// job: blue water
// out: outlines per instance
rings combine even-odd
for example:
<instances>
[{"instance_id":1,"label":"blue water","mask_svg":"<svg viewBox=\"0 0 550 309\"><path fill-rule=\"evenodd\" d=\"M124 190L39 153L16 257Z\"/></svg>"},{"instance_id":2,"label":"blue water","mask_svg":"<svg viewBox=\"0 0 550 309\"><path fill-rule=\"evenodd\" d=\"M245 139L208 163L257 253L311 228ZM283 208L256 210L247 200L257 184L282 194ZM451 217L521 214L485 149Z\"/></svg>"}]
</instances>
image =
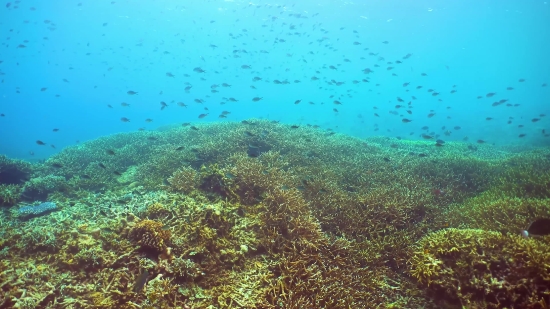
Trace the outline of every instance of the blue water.
<instances>
[{"instance_id":1,"label":"blue water","mask_svg":"<svg viewBox=\"0 0 550 309\"><path fill-rule=\"evenodd\" d=\"M289 2L251 1L23 1L3 3L0 12L0 114L0 153L29 160L45 158L71 145L105 135L142 129L151 130L167 125L187 122L238 121L252 117L263 118L299 125L309 124L359 137L378 135L418 140L423 132L448 141L468 139L472 143L479 139L500 145L546 146L550 144L550 86L542 86L550 83L550 41L546 33L550 26L550 5L543 1L302 1ZM492 103L502 99L510 100L496 107ZM226 119L218 118L222 111L230 111ZM161 111L161 100L169 105ZM128 117L131 122L121 122L121 117ZM375 72L364 75L366 67ZM434 97L428 89L441 93ZM126 93L131 90L139 93L132 96ZM206 73L194 72L198 66ZM275 79L289 84L274 84ZM497 93L488 99L486 93ZM37 145L37 139L48 145ZM435 116L427 118L432 109ZM123 108L122 101L131 105ZM404 124L403 117L412 121ZM187 107L177 106L182 101ZM195 99L205 100L201 105Z\"/></svg>"}]
</instances>

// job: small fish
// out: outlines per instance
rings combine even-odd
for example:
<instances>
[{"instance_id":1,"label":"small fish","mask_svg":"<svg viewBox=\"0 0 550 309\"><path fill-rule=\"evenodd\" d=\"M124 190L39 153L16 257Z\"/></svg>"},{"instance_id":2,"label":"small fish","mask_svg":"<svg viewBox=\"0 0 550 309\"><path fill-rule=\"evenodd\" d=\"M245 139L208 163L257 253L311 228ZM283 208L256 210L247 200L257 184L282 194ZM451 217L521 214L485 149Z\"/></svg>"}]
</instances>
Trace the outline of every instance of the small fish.
<instances>
[{"instance_id":1,"label":"small fish","mask_svg":"<svg viewBox=\"0 0 550 309\"><path fill-rule=\"evenodd\" d=\"M301 101L302 100L297 100L293 103L295 104L299 104Z\"/></svg>"},{"instance_id":2,"label":"small fish","mask_svg":"<svg viewBox=\"0 0 550 309\"><path fill-rule=\"evenodd\" d=\"M153 121L152 119L148 118L144 120L146 121L144 122L148 122L149 123Z\"/></svg>"},{"instance_id":3,"label":"small fish","mask_svg":"<svg viewBox=\"0 0 550 309\"><path fill-rule=\"evenodd\" d=\"M107 149L106 152L108 155L115 155L115 152L113 150L109 149Z\"/></svg>"},{"instance_id":4,"label":"small fish","mask_svg":"<svg viewBox=\"0 0 550 309\"><path fill-rule=\"evenodd\" d=\"M131 95L136 95L139 93L131 90L126 92L128 93L126 94Z\"/></svg>"},{"instance_id":5,"label":"small fish","mask_svg":"<svg viewBox=\"0 0 550 309\"><path fill-rule=\"evenodd\" d=\"M62 164L58 163L52 163L52 166L55 168L61 168L64 166Z\"/></svg>"},{"instance_id":6,"label":"small fish","mask_svg":"<svg viewBox=\"0 0 550 309\"><path fill-rule=\"evenodd\" d=\"M289 128L296 129L300 127L296 125L293 125Z\"/></svg>"},{"instance_id":7,"label":"small fish","mask_svg":"<svg viewBox=\"0 0 550 309\"><path fill-rule=\"evenodd\" d=\"M412 121L413 120L406 119L408 118L403 118L402 121L404 123L408 123Z\"/></svg>"},{"instance_id":8,"label":"small fish","mask_svg":"<svg viewBox=\"0 0 550 309\"><path fill-rule=\"evenodd\" d=\"M149 140L154 141L158 140L158 137L150 136L146 138Z\"/></svg>"},{"instance_id":9,"label":"small fish","mask_svg":"<svg viewBox=\"0 0 550 309\"><path fill-rule=\"evenodd\" d=\"M435 116L435 113L430 113L426 116L429 118L433 118L431 117Z\"/></svg>"},{"instance_id":10,"label":"small fish","mask_svg":"<svg viewBox=\"0 0 550 309\"><path fill-rule=\"evenodd\" d=\"M537 118L534 118L530 121L535 122L537 122L541 119Z\"/></svg>"},{"instance_id":11,"label":"small fish","mask_svg":"<svg viewBox=\"0 0 550 309\"><path fill-rule=\"evenodd\" d=\"M529 227L521 232L521 235L526 238L530 236L531 235L541 236L550 235L550 218L540 218L530 223Z\"/></svg>"},{"instance_id":12,"label":"small fish","mask_svg":"<svg viewBox=\"0 0 550 309\"><path fill-rule=\"evenodd\" d=\"M122 102L120 105L124 107L128 107L131 105L125 102Z\"/></svg>"},{"instance_id":13,"label":"small fish","mask_svg":"<svg viewBox=\"0 0 550 309\"><path fill-rule=\"evenodd\" d=\"M477 143L482 144L487 142L481 139L479 139L478 138Z\"/></svg>"},{"instance_id":14,"label":"small fish","mask_svg":"<svg viewBox=\"0 0 550 309\"><path fill-rule=\"evenodd\" d=\"M118 176L122 176L122 173L115 170L113 173Z\"/></svg>"},{"instance_id":15,"label":"small fish","mask_svg":"<svg viewBox=\"0 0 550 309\"><path fill-rule=\"evenodd\" d=\"M172 78L176 76L171 73L171 72L167 72L166 75L167 77L171 77Z\"/></svg>"},{"instance_id":16,"label":"small fish","mask_svg":"<svg viewBox=\"0 0 550 309\"><path fill-rule=\"evenodd\" d=\"M37 139L36 144L41 145L45 145L47 144L39 140L38 141Z\"/></svg>"},{"instance_id":17,"label":"small fish","mask_svg":"<svg viewBox=\"0 0 550 309\"><path fill-rule=\"evenodd\" d=\"M80 178L85 179L90 179L92 178L88 175L84 174L80 176Z\"/></svg>"},{"instance_id":18,"label":"small fish","mask_svg":"<svg viewBox=\"0 0 550 309\"><path fill-rule=\"evenodd\" d=\"M56 132L60 131L59 130L58 128L55 128L51 131Z\"/></svg>"},{"instance_id":19,"label":"small fish","mask_svg":"<svg viewBox=\"0 0 550 309\"><path fill-rule=\"evenodd\" d=\"M180 146L174 149L177 151L180 151L184 149L186 147L182 146Z\"/></svg>"},{"instance_id":20,"label":"small fish","mask_svg":"<svg viewBox=\"0 0 550 309\"><path fill-rule=\"evenodd\" d=\"M130 120L128 118L124 117L123 116L120 120L123 122L130 122Z\"/></svg>"},{"instance_id":21,"label":"small fish","mask_svg":"<svg viewBox=\"0 0 550 309\"><path fill-rule=\"evenodd\" d=\"M517 137L522 138L526 136L526 134L525 134L519 134L519 136Z\"/></svg>"},{"instance_id":22,"label":"small fish","mask_svg":"<svg viewBox=\"0 0 550 309\"><path fill-rule=\"evenodd\" d=\"M207 116L209 115L206 113L202 113L204 114L201 114L197 117L201 119L206 117Z\"/></svg>"},{"instance_id":23,"label":"small fish","mask_svg":"<svg viewBox=\"0 0 550 309\"><path fill-rule=\"evenodd\" d=\"M148 275L149 277L149 272L146 270L144 270L137 278L135 284L134 282L133 291L134 293L138 293L141 292L147 281Z\"/></svg>"},{"instance_id":24,"label":"small fish","mask_svg":"<svg viewBox=\"0 0 550 309\"><path fill-rule=\"evenodd\" d=\"M98 163L98 166L104 169L106 169L106 167L103 163L99 162L101 163Z\"/></svg>"},{"instance_id":25,"label":"small fish","mask_svg":"<svg viewBox=\"0 0 550 309\"><path fill-rule=\"evenodd\" d=\"M262 97L255 97L251 100L254 102L257 102L263 99Z\"/></svg>"},{"instance_id":26,"label":"small fish","mask_svg":"<svg viewBox=\"0 0 550 309\"><path fill-rule=\"evenodd\" d=\"M486 96L488 98L493 96L497 94L495 93L487 93Z\"/></svg>"}]
</instances>

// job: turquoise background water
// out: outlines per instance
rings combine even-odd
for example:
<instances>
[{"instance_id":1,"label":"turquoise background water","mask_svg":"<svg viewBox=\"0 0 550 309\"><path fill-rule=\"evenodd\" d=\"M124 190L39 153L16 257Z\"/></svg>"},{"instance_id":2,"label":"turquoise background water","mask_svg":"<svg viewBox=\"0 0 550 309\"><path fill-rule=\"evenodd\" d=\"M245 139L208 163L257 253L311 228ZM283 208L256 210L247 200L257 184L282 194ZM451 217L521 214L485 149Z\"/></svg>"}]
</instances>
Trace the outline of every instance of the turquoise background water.
<instances>
[{"instance_id":1,"label":"turquoise background water","mask_svg":"<svg viewBox=\"0 0 550 309\"><path fill-rule=\"evenodd\" d=\"M550 42L546 33L550 26L550 6L545 1L307 1L285 2L255 1L57 1L5 2L0 10L0 114L0 152L11 157L38 159L47 157L67 146L105 135L142 129L151 130L168 125L214 121L238 121L252 117L264 118L299 125L309 124L359 137L378 135L420 140L422 132L447 141L468 139L472 144L479 139L500 145L549 146L550 121L546 115L550 115L550 87L542 85L550 82ZM491 104L501 99L510 101L495 107ZM218 117L223 110L231 113L224 119ZM130 89L139 93L132 96L126 94ZM48 145L38 146L36 140L44 141ZM169 105L161 111L161 100ZM410 103L412 108L395 108ZM131 122L121 122L121 117L128 117ZM433 97L428 88L440 93ZM198 66L207 72L194 72ZM289 84L274 84L275 79ZM365 75L367 67L375 72ZM488 99L486 93L497 93ZM432 110L436 116L426 117ZM122 101L131 105L123 108ZM412 121L404 124L403 117ZM205 100L200 105L195 99ZM182 101L187 107L177 106Z\"/></svg>"}]
</instances>

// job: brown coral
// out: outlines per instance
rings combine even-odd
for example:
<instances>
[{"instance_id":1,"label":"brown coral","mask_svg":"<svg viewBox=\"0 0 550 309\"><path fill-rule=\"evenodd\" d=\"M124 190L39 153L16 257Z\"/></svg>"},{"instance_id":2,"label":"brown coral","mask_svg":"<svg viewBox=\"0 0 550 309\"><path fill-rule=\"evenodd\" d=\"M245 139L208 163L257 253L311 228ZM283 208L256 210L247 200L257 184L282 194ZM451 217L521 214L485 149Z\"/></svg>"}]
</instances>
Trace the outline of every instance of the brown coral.
<instances>
[{"instance_id":1,"label":"brown coral","mask_svg":"<svg viewBox=\"0 0 550 309\"><path fill-rule=\"evenodd\" d=\"M159 252L165 252L170 241L171 235L171 231L163 229L163 224L160 222L152 220L142 220L135 225L130 232L129 236L131 240L137 243L143 248L149 249L153 249Z\"/></svg>"}]
</instances>

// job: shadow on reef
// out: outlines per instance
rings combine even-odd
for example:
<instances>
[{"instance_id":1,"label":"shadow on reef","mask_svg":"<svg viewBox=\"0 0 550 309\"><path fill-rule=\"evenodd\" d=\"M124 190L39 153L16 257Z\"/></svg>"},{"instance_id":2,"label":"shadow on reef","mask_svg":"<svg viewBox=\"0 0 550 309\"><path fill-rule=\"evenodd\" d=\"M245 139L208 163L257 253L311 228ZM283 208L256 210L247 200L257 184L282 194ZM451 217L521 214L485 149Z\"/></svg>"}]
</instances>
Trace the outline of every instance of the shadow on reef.
<instances>
[{"instance_id":1,"label":"shadow on reef","mask_svg":"<svg viewBox=\"0 0 550 309\"><path fill-rule=\"evenodd\" d=\"M442 148L423 141L408 141L377 137L357 139L310 127L290 126L263 120L213 123L156 131L119 134L69 147L40 164L14 163L5 157L3 165L23 164L30 178L18 183L0 184L1 217L0 240L0 307L149 308L456 308L544 308L548 302L550 241L547 236L525 239L518 235L533 218L547 216L550 210L550 166L548 149L509 153L486 144L478 145L474 152L468 144L448 142ZM24 219L20 201L25 199L56 202L55 211Z\"/></svg>"}]
</instances>

